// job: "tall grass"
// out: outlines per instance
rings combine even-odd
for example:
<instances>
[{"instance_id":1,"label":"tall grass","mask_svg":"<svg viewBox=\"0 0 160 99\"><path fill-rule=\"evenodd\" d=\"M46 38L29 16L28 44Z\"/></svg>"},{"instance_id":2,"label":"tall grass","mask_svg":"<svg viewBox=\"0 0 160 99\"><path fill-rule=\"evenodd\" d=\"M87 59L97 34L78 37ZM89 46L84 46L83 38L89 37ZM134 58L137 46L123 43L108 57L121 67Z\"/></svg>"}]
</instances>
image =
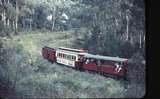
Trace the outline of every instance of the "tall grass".
<instances>
[{"instance_id":1,"label":"tall grass","mask_svg":"<svg viewBox=\"0 0 160 99\"><path fill-rule=\"evenodd\" d=\"M6 41L4 41L12 51L13 54L9 54L13 57L9 57L9 59L11 59L6 62L10 64L9 67L12 67L11 72L7 72L9 76L9 77L14 78L11 80L15 81L15 77L19 77L16 80L15 88L14 88L17 97L23 97L38 98L42 97L47 98L118 98L122 97L121 98L125 97L124 85L118 80L113 79L108 77L104 77L100 75L86 72L77 71L71 68L69 68L65 66L57 64L56 63L52 64L43 58L41 54L41 50L43 46L57 47L62 46L72 46L73 41L72 32L65 32L41 33L37 32L35 33L22 33L21 35L13 37L13 39L8 39L7 37ZM13 76L14 72L16 72L18 76L17 76ZM19 68L24 67L21 69Z\"/></svg>"}]
</instances>

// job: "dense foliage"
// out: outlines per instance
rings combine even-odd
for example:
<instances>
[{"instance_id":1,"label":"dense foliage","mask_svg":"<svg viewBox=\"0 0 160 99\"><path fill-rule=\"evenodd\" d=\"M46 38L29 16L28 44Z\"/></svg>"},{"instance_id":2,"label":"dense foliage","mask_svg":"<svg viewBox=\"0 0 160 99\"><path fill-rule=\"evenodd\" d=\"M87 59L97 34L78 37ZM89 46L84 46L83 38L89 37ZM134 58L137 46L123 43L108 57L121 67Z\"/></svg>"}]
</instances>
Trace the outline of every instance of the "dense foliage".
<instances>
[{"instance_id":1,"label":"dense foliage","mask_svg":"<svg viewBox=\"0 0 160 99\"><path fill-rule=\"evenodd\" d=\"M83 85L77 86L77 82L67 81L64 79L56 80L61 82L62 81L61 85L62 89L67 90L72 83L75 87L67 93L65 91L59 90L56 85L49 84L58 90L49 89L45 84L50 77L50 74L46 74L48 78L46 81L45 76L42 76L45 71L50 73L49 66L47 70L46 67L51 64L44 65L47 63L40 65L40 61L39 56L33 57L37 52L37 48L29 41L37 40L35 45L44 45L37 47L39 48L50 45L53 47L66 46L66 47L81 48L87 49L90 53L103 55L123 57L129 59L128 75L127 76L130 82L126 95L123 94L122 96L129 97L138 97L143 94L136 91L137 90L141 91L143 89L136 89L139 84L144 87L145 79L145 4L143 0L0 0L0 67L0 90L7 89L6 95L9 94L12 96L19 94L31 96L37 95L44 93L43 96L52 96L51 93L45 93L49 90L53 91L58 94L52 97L58 97L62 95L66 94L66 98L67 97L76 97L74 91L78 87L80 88L78 97L85 95L83 94L79 94L82 90L84 92ZM25 92L25 84L30 87L34 86L30 93ZM98 90L90 93L88 88L87 95L83 97L85 97L92 96L99 91ZM17 44L20 39L24 39L24 47L23 44ZM17 36L21 37L15 42L11 42ZM36 88L40 88L38 92L33 92ZM49 31L49 37L44 33ZM45 92L40 92L41 88L45 90ZM104 94L101 96L107 97L111 97ZM33 69L34 65L37 69L34 71ZM73 42L68 42L71 38ZM69 84L66 88L65 83ZM106 90L101 87L98 89ZM36 74L37 71L41 73L40 74ZM22 78L26 76L23 82ZM40 79L35 80L37 76ZM37 86L32 85L34 82ZM12 40L7 44L8 40ZM53 35L57 38L52 38ZM91 76L87 76L86 79L87 79ZM129 90L133 88L134 87L133 91ZM63 30L65 34L61 33ZM17 82L21 83L23 84L17 84ZM33 47L34 50L30 49ZM40 35L37 33L42 33ZM25 40L25 38L30 40ZM28 79L31 81L26 81ZM90 87L89 87L91 89L95 89ZM37 75L33 76L35 74Z\"/></svg>"},{"instance_id":2,"label":"dense foliage","mask_svg":"<svg viewBox=\"0 0 160 99\"><path fill-rule=\"evenodd\" d=\"M48 46L53 46L64 45L66 41L72 42L72 37L71 33L67 35L68 39L64 38L66 36L66 32L51 32L54 34L48 33L43 33L37 32L31 33L25 32L24 35L17 36L12 39L1 39L1 44L2 44L0 52L1 56L0 61L1 62L0 69L0 97L5 97L10 99L17 98L54 98L93 98L91 97L100 98L111 98L125 97L124 85L120 80L116 80L108 77L104 77L100 75L86 72L83 72L69 68L65 66L56 64L52 64L46 60L42 58L39 52L44 45L48 44ZM143 95L137 96L139 97ZM56 40L57 42L53 41Z\"/></svg>"},{"instance_id":3,"label":"dense foliage","mask_svg":"<svg viewBox=\"0 0 160 99\"><path fill-rule=\"evenodd\" d=\"M76 36L78 40L77 43L81 43L81 47L84 47L93 53L98 54L116 56L131 58L132 57L134 53L140 52L143 57L145 57L145 51L144 53L145 43L145 13L143 0L107 0L93 0L92 2L89 0L82 0L82 4L83 4L88 7L87 8L83 8L84 10L83 14L81 14L82 26L85 28L87 28L84 34L84 37L79 37L82 36L82 33L77 33L78 32L77 31L81 31L80 29L76 30Z\"/></svg>"}]
</instances>

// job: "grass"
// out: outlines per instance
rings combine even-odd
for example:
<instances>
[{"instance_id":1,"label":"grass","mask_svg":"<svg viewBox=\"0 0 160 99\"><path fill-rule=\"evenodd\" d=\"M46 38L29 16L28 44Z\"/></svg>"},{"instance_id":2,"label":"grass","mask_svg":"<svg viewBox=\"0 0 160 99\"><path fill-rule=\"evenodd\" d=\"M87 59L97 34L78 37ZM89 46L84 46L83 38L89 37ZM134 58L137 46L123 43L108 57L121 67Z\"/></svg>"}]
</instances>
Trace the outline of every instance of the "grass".
<instances>
[{"instance_id":1,"label":"grass","mask_svg":"<svg viewBox=\"0 0 160 99\"><path fill-rule=\"evenodd\" d=\"M56 47L64 46L67 47L71 47L74 39L72 35L72 31L67 31L63 32L55 32L51 33L51 32L42 33L40 32L22 33L18 36L14 36L13 39L7 39L9 44L13 45L11 46L21 45L24 51L28 53L29 53L30 57L27 57L31 65L32 62L32 67L34 72L33 74L29 74L26 76L17 81L16 91L17 93L18 94L24 97L37 98L41 97L52 98L105 98L117 98L124 97L124 87L122 83L118 80L113 79L108 77L108 78L97 74L93 74L86 72L80 72L62 65L56 64L52 64L46 60L43 59L41 54L41 50L43 46Z\"/></svg>"},{"instance_id":2,"label":"grass","mask_svg":"<svg viewBox=\"0 0 160 99\"><path fill-rule=\"evenodd\" d=\"M29 52L31 56L31 60L34 61L38 58L37 57L41 56L41 51L42 47L47 46L54 48L56 47L63 46L70 47L71 45L70 46L72 39L72 38L68 36L71 32L69 31L67 32L56 32L50 33L52 32L47 32L43 33L39 32L33 33L35 32L25 33L25 32L20 35L21 36L16 36L12 39L17 43L22 45L25 51Z\"/></svg>"}]
</instances>

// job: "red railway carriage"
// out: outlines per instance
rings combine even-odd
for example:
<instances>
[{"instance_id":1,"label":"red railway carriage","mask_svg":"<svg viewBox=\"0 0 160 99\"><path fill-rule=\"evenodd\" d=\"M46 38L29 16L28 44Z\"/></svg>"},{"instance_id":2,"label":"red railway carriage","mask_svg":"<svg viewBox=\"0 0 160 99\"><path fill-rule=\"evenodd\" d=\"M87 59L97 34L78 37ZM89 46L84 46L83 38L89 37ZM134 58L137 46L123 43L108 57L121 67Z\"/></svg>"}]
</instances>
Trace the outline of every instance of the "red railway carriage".
<instances>
[{"instance_id":1,"label":"red railway carriage","mask_svg":"<svg viewBox=\"0 0 160 99\"><path fill-rule=\"evenodd\" d=\"M95 55L87 53L87 51L80 49L74 49L62 47L60 47L56 49L51 48L47 47L43 47L45 48L42 48L42 54L44 58L52 62L54 62L68 66L76 69L80 69L92 71L98 72L102 74L108 74L120 77L124 77L126 76L127 68L127 63L128 59L116 57L104 56L99 55Z\"/></svg>"},{"instance_id":2,"label":"red railway carriage","mask_svg":"<svg viewBox=\"0 0 160 99\"><path fill-rule=\"evenodd\" d=\"M44 47L43 49L42 47L42 54L44 58L50 60L48 61L55 62L56 60L56 55L55 57L56 50L52 48L48 47Z\"/></svg>"},{"instance_id":3,"label":"red railway carriage","mask_svg":"<svg viewBox=\"0 0 160 99\"><path fill-rule=\"evenodd\" d=\"M126 75L127 65L127 59L123 58L116 57L104 56L96 55L88 54L88 53L84 55L84 58L83 67L85 70L89 70L102 73L105 74L109 74L119 76L124 76Z\"/></svg>"},{"instance_id":4,"label":"red railway carriage","mask_svg":"<svg viewBox=\"0 0 160 99\"><path fill-rule=\"evenodd\" d=\"M74 49L61 47L57 49L56 52L56 58L57 58L56 62L62 64L72 67L76 68L77 65L76 62L79 61L79 55L77 54L82 53L86 52L84 50Z\"/></svg>"}]
</instances>

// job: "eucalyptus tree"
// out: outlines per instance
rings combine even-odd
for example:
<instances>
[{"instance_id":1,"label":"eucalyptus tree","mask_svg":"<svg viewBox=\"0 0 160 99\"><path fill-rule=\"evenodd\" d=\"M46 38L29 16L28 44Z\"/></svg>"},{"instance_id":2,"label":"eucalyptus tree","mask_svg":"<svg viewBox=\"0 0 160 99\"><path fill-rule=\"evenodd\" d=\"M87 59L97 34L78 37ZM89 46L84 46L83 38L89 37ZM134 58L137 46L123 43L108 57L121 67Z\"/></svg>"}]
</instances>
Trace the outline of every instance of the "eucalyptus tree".
<instances>
[{"instance_id":1,"label":"eucalyptus tree","mask_svg":"<svg viewBox=\"0 0 160 99\"><path fill-rule=\"evenodd\" d=\"M0 28L2 29L0 29L2 34L6 33L4 34L10 35L10 33L8 33L15 30L15 22L16 16L15 18L16 14L16 11L14 5L13 7L13 2L15 1L11 0L1 0L0 3L0 7L1 19L0 20L1 24Z\"/></svg>"},{"instance_id":2,"label":"eucalyptus tree","mask_svg":"<svg viewBox=\"0 0 160 99\"><path fill-rule=\"evenodd\" d=\"M72 8L70 7L76 3L71 0L48 0L47 3L48 1L48 5L50 12L49 16L50 14L50 20L52 23L51 30L53 31L55 29L55 25L56 21L61 20L63 20L62 23L64 23L64 20L63 19L65 18L67 21L69 17L69 15L65 14L70 11L68 10L72 10L69 8ZM66 17L67 15L67 19Z\"/></svg>"},{"instance_id":3,"label":"eucalyptus tree","mask_svg":"<svg viewBox=\"0 0 160 99\"><path fill-rule=\"evenodd\" d=\"M81 13L78 18L82 21L82 26L84 25L91 31L91 35L83 39L89 39L87 40L83 40L87 43L84 42L85 47L91 47L90 51L91 50L98 50L95 53L99 52L99 54L101 53L109 55L122 56L130 57L134 54L134 47L137 42L139 44L139 48L141 47L142 49L142 40L144 44L144 41L145 37L144 32L145 28L143 27L145 26L144 21L144 4L143 0L93 0L80 0L80 3L84 5L83 9L81 9ZM128 51L128 56L123 54L122 51ZM88 42L89 41L95 44L93 48L93 44L89 43ZM95 32L99 32L100 33L95 33ZM138 51L138 49L135 50L136 51ZM143 38L142 36L143 33ZM97 41L97 46L96 44ZM121 50L124 49L126 50Z\"/></svg>"}]
</instances>

